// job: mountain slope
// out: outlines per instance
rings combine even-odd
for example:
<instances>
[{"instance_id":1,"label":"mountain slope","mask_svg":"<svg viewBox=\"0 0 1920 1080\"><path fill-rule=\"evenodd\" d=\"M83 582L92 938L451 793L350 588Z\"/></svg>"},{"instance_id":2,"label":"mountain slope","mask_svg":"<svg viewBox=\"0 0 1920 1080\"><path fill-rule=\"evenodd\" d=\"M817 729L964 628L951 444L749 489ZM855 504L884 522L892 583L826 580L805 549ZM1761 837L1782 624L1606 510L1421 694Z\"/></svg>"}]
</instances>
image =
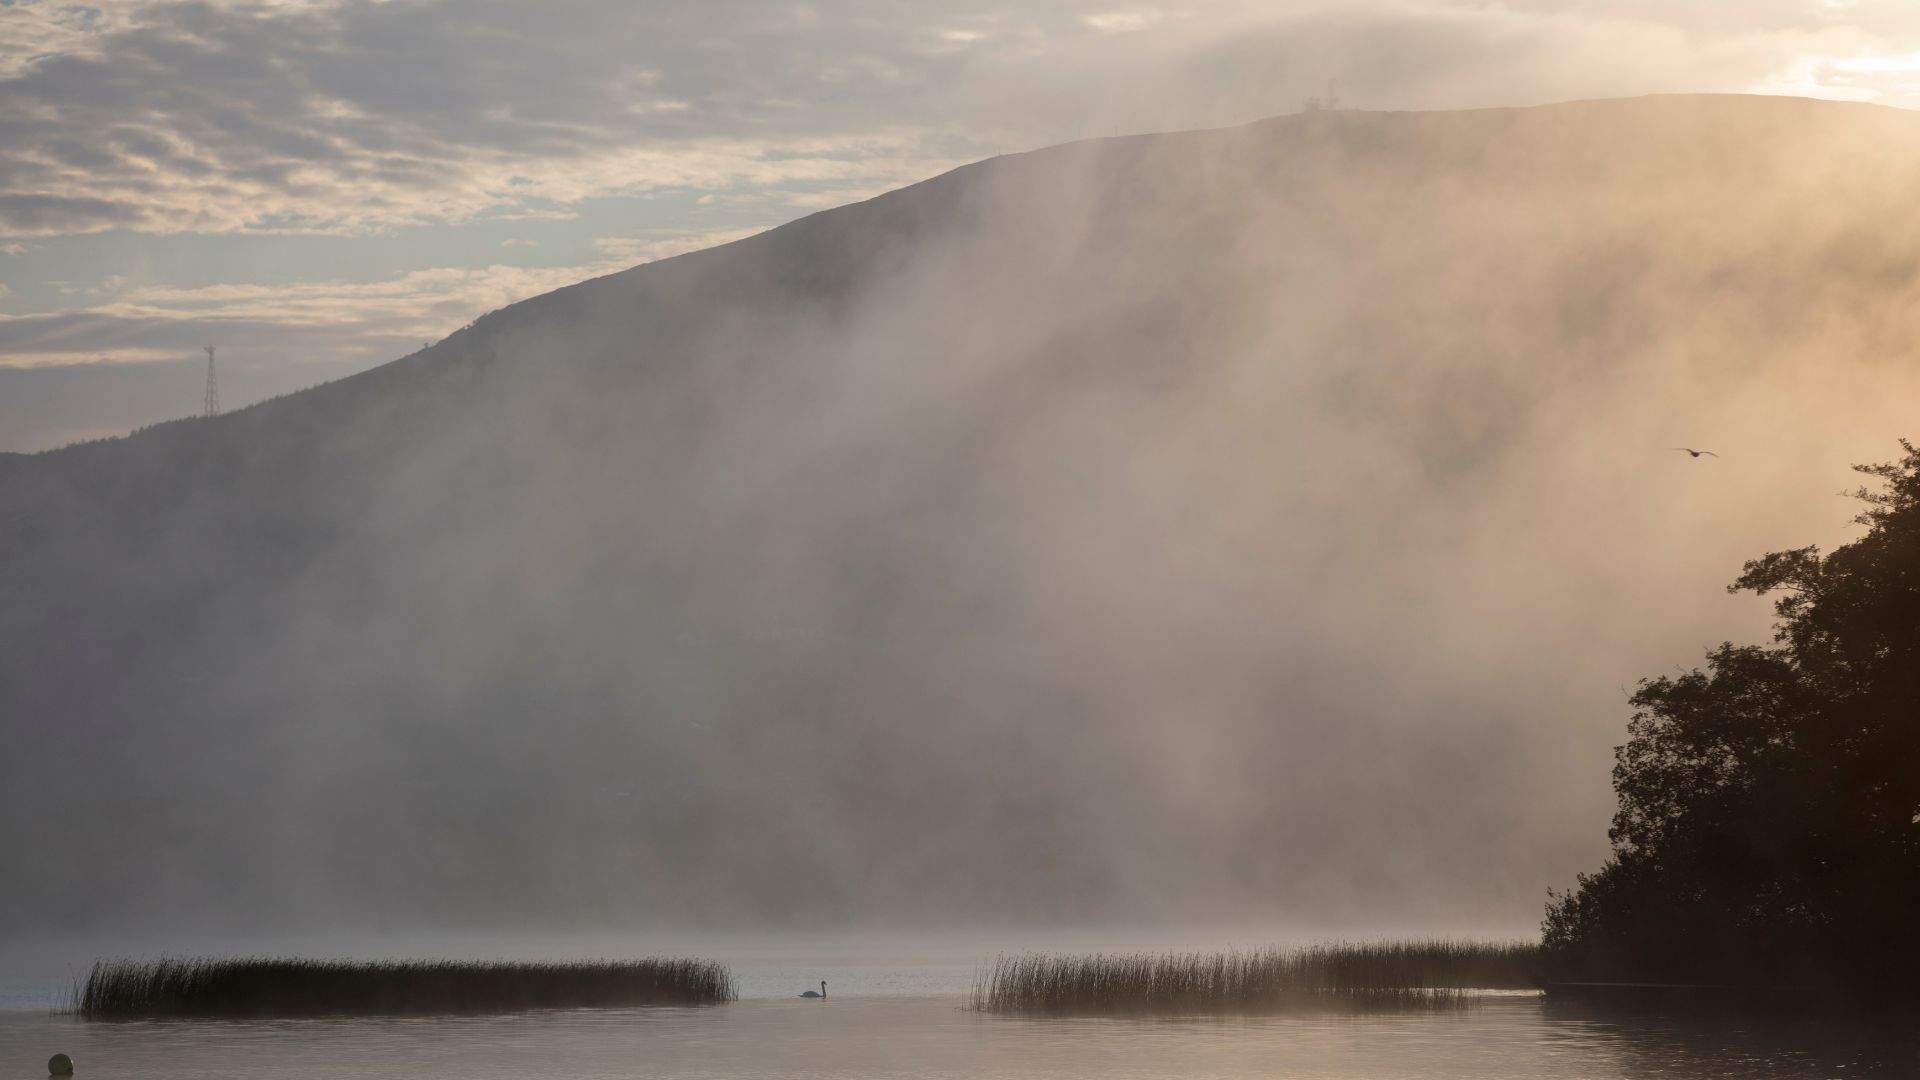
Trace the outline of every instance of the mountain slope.
<instances>
[{"instance_id":1,"label":"mountain slope","mask_svg":"<svg viewBox=\"0 0 1920 1080\"><path fill-rule=\"evenodd\" d=\"M1920 118L1894 110L1784 99L1684 96L1465 113L1301 115L1225 130L1101 140L993 160L755 237L530 298L402 362L221 417L0 463L0 796L0 860L33 867L37 887L0 898L3 925L587 922L1213 918L1518 926L1600 848L1624 684L1764 625L1764 611L1717 590L1751 553L1844 535L1844 465L1885 456L1913 414ZM1665 448L1712 444L1724 458L1701 466Z\"/></svg>"}]
</instances>

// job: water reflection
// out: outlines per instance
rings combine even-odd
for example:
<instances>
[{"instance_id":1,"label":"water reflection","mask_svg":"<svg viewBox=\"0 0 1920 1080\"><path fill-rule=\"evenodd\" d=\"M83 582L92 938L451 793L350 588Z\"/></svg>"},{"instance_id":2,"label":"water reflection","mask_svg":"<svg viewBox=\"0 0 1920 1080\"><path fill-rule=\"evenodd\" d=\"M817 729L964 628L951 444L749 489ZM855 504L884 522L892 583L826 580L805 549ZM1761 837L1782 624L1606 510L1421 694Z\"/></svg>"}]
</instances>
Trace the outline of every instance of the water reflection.
<instances>
[{"instance_id":1,"label":"water reflection","mask_svg":"<svg viewBox=\"0 0 1920 1080\"><path fill-rule=\"evenodd\" d=\"M834 997L825 1002L781 998L710 1009L667 1008L536 1013L490 1018L87 1023L42 1012L0 1012L0 1072L10 1076L60 1050L72 1054L86 1080L246 1077L250 1080L306 1080L372 1072L418 1080L489 1080L532 1076L708 1078L998 1078L1004 1080L1167 1077L1356 1080L1603 1080L1607 1078L1780 1078L1920 1075L1915 1035L1898 1027L1819 1016L1784 1017L1641 1010L1497 995L1464 1012L1358 1016L1335 1014L1213 1019L1007 1018L968 1013L957 994L932 997Z\"/></svg>"},{"instance_id":2,"label":"water reflection","mask_svg":"<svg viewBox=\"0 0 1920 1080\"><path fill-rule=\"evenodd\" d=\"M1569 1000L1554 998L1541 1001L1542 1030L1609 1043L1616 1051L1620 1076L1628 1078L1687 1076L1745 1077L1920 1076L1920 1033L1898 1016L1860 1017L1817 999L1772 1001L1763 1007L1701 1002L1664 1002L1657 1007L1630 1000Z\"/></svg>"}]
</instances>

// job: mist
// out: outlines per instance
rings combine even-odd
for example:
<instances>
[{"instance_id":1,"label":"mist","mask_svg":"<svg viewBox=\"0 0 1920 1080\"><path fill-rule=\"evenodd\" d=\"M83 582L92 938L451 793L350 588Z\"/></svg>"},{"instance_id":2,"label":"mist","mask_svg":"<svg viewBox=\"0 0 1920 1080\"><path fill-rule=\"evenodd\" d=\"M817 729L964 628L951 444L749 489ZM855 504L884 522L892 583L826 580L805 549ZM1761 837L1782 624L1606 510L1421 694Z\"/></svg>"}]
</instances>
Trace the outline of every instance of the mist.
<instances>
[{"instance_id":1,"label":"mist","mask_svg":"<svg viewBox=\"0 0 1920 1080\"><path fill-rule=\"evenodd\" d=\"M0 934L152 928L1085 926L1106 923L1529 931L1547 894L1604 855L1610 761L1635 679L1691 665L1708 645L1767 634L1765 603L1722 591L1747 557L1850 536L1847 465L1888 458L1911 428L1920 131L1911 113L1871 106L1729 96L1665 97L1467 112L1314 112L1216 130L1092 140L983 162L735 243L647 265L514 304L394 364L225 415L0 464L0 857L27 886L0 895Z\"/></svg>"}]
</instances>

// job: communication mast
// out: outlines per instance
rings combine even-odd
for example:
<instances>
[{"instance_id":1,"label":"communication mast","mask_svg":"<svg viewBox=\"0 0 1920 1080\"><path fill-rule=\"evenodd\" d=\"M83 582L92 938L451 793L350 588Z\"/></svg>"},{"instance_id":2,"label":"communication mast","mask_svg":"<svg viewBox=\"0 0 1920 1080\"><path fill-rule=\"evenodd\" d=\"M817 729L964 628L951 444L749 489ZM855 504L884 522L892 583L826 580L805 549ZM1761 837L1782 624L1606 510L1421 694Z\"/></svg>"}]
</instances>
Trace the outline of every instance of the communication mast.
<instances>
[{"instance_id":1,"label":"communication mast","mask_svg":"<svg viewBox=\"0 0 1920 1080\"><path fill-rule=\"evenodd\" d=\"M1326 97L1311 97L1306 100L1303 108L1304 112L1338 111L1342 105L1338 96L1339 83L1338 79L1330 79L1327 84L1327 92Z\"/></svg>"},{"instance_id":2,"label":"communication mast","mask_svg":"<svg viewBox=\"0 0 1920 1080\"><path fill-rule=\"evenodd\" d=\"M203 348L208 357L204 398L203 416L210 417L218 415L219 411L218 389L215 362L215 346L209 345Z\"/></svg>"}]
</instances>

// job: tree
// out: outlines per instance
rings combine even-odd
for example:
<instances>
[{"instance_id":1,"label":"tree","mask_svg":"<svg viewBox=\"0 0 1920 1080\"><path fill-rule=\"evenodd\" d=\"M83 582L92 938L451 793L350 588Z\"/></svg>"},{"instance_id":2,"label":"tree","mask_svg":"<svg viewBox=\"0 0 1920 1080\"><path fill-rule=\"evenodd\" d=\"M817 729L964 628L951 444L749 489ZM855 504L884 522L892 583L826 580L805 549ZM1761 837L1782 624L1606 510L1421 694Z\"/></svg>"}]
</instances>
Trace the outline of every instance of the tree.
<instances>
[{"instance_id":1,"label":"tree","mask_svg":"<svg viewBox=\"0 0 1920 1080\"><path fill-rule=\"evenodd\" d=\"M1748 563L1729 590L1778 595L1776 634L1772 646L1723 645L1708 655L1705 669L1639 683L1627 743L1617 749L1613 780L1618 799L1608 863L1548 904L1542 935L1551 968L1559 978L1828 983L1853 988L1909 986L1920 955L1920 449L1903 439L1903 461L1855 468L1885 485L1858 490L1866 534L1825 556L1813 547L1773 553Z\"/></svg>"}]
</instances>

